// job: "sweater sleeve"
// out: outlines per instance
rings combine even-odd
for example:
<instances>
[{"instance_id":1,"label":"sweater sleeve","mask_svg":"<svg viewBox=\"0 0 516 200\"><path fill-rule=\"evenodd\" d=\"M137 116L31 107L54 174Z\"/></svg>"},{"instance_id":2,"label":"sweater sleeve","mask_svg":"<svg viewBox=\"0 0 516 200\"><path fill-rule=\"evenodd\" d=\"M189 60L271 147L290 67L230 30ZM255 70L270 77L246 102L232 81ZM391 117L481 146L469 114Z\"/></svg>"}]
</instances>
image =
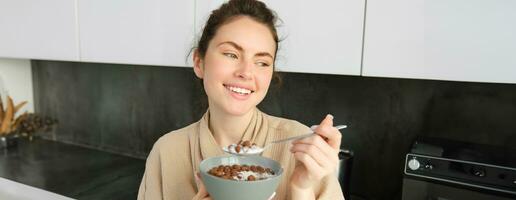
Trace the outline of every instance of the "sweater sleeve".
<instances>
[{"instance_id":1,"label":"sweater sleeve","mask_svg":"<svg viewBox=\"0 0 516 200\"><path fill-rule=\"evenodd\" d=\"M147 159L146 164L144 175L141 182L139 189L138 196L137 200L146 200L163 199L162 182L161 166L161 162L159 150L159 143L156 143L150 153Z\"/></svg>"}]
</instances>

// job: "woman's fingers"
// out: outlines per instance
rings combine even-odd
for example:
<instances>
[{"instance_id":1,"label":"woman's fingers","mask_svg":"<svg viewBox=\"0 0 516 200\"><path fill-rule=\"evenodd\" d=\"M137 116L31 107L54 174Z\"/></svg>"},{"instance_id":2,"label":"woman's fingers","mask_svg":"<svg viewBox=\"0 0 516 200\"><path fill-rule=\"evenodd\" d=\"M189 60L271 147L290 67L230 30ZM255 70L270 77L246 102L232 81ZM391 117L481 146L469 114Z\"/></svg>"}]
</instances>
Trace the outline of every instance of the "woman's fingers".
<instances>
[{"instance_id":1,"label":"woman's fingers","mask_svg":"<svg viewBox=\"0 0 516 200\"><path fill-rule=\"evenodd\" d=\"M299 161L304 164L305 168L310 172L309 174L314 178L317 180L321 179L324 175L322 172L323 172L323 168L320 166L318 164L311 156L303 152L295 152L294 155L295 158Z\"/></svg>"},{"instance_id":2,"label":"woman's fingers","mask_svg":"<svg viewBox=\"0 0 516 200\"><path fill-rule=\"evenodd\" d=\"M195 172L195 179L197 186L198 189L198 193L207 193L207 192L203 183L200 177L200 175L198 171L196 174Z\"/></svg>"},{"instance_id":3,"label":"woman's fingers","mask_svg":"<svg viewBox=\"0 0 516 200\"><path fill-rule=\"evenodd\" d=\"M294 141L291 150L296 158L298 160L302 162L311 175L320 178L334 171L338 165L338 150L340 149L341 135L339 131L333 125L333 116L327 115L317 127L311 127L318 134L315 136L309 137Z\"/></svg>"},{"instance_id":4,"label":"woman's fingers","mask_svg":"<svg viewBox=\"0 0 516 200\"><path fill-rule=\"evenodd\" d=\"M319 126L315 127L315 132L319 135L326 139L327 142L332 148L337 150L340 149L341 140L342 136L338 129L334 127L333 126L333 116L329 114L322 120L322 121Z\"/></svg>"},{"instance_id":5,"label":"woman's fingers","mask_svg":"<svg viewBox=\"0 0 516 200\"><path fill-rule=\"evenodd\" d=\"M291 151L291 152L295 153L298 152L302 152L309 155L320 167L325 169L332 168L332 164L330 159L327 154L323 153L317 146L309 144L299 143L297 144L292 146Z\"/></svg>"},{"instance_id":6,"label":"woman's fingers","mask_svg":"<svg viewBox=\"0 0 516 200\"><path fill-rule=\"evenodd\" d=\"M207 191L203 183L201 177L200 179L200 175L197 171L197 173L195 173L195 180L197 185L198 191L196 195L197 198L195 199L207 200L211 200Z\"/></svg>"},{"instance_id":7,"label":"woman's fingers","mask_svg":"<svg viewBox=\"0 0 516 200\"><path fill-rule=\"evenodd\" d=\"M309 137L301 139L302 140L297 140L291 143L294 145L299 144L309 144L314 145L331 158L331 156L338 156L338 150L337 150L333 148L328 144L326 140L325 140L320 136L316 135L316 136Z\"/></svg>"},{"instance_id":8,"label":"woman's fingers","mask_svg":"<svg viewBox=\"0 0 516 200\"><path fill-rule=\"evenodd\" d=\"M315 160L321 165L325 168L332 170L336 168L338 164L338 151L329 146L327 142L323 138L319 136L314 136L306 138L293 142L292 152L302 151L312 156L314 160Z\"/></svg>"},{"instance_id":9,"label":"woman's fingers","mask_svg":"<svg viewBox=\"0 0 516 200\"><path fill-rule=\"evenodd\" d=\"M338 152L340 148L341 140L341 135L337 128L333 127L333 116L327 115L317 127L311 127L317 135L294 141L291 150L296 160L303 164L303 168L296 168L294 173L299 172L301 178L294 179L294 182L301 182L301 185L306 185L320 180L324 177L334 172L338 165Z\"/></svg>"}]
</instances>

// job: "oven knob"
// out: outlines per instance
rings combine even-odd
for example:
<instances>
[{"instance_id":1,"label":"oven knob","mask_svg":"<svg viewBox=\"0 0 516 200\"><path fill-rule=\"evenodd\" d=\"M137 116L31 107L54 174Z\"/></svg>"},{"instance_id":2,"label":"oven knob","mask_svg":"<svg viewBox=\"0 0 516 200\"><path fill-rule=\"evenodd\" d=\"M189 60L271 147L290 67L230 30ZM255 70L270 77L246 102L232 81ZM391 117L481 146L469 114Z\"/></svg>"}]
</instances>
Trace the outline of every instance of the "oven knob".
<instances>
[{"instance_id":1,"label":"oven knob","mask_svg":"<svg viewBox=\"0 0 516 200\"><path fill-rule=\"evenodd\" d=\"M419 169L421 164L420 163L416 158L412 158L408 163L408 167L412 170L416 170Z\"/></svg>"},{"instance_id":2,"label":"oven knob","mask_svg":"<svg viewBox=\"0 0 516 200\"><path fill-rule=\"evenodd\" d=\"M431 170L435 167L431 164L426 164L425 167L425 169Z\"/></svg>"},{"instance_id":3,"label":"oven knob","mask_svg":"<svg viewBox=\"0 0 516 200\"><path fill-rule=\"evenodd\" d=\"M478 177L483 177L487 174L486 173L484 169L476 169L474 170L473 171L473 175L477 176Z\"/></svg>"}]
</instances>

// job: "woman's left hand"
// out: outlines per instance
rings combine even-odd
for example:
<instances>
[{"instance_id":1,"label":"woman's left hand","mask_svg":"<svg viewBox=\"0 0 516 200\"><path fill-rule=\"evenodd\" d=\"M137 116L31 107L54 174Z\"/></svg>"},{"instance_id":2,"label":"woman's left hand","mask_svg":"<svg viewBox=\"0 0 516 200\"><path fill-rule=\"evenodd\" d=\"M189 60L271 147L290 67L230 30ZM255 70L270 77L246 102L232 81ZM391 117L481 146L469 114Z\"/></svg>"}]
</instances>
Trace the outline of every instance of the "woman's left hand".
<instances>
[{"instance_id":1,"label":"woman's left hand","mask_svg":"<svg viewBox=\"0 0 516 200\"><path fill-rule=\"evenodd\" d=\"M212 200L212 199L207 191L199 173L195 173L195 181L197 185L198 191L196 195L191 199L194 200Z\"/></svg>"},{"instance_id":2,"label":"woman's left hand","mask_svg":"<svg viewBox=\"0 0 516 200\"><path fill-rule=\"evenodd\" d=\"M293 153L296 160L302 163L301 165L296 165L292 176L290 180L291 187L297 190L306 191L310 189L324 177L330 174L335 174L339 162L338 155L342 137L340 131L333 126L333 116L327 115L320 124L314 131L317 135L292 142L293 145L290 150Z\"/></svg>"}]
</instances>

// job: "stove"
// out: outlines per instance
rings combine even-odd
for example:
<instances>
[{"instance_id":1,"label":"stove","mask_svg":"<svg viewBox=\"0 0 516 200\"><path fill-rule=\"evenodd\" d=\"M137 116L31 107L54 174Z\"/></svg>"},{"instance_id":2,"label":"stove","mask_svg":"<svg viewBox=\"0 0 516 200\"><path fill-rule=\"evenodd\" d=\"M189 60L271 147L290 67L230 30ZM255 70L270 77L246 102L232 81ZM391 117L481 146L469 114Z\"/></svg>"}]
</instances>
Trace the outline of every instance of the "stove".
<instances>
[{"instance_id":1,"label":"stove","mask_svg":"<svg viewBox=\"0 0 516 200\"><path fill-rule=\"evenodd\" d=\"M516 151L492 146L468 143L435 138L418 138L413 144L410 152L406 154L403 184L403 200L460 200L464 199L473 200L503 200L516 199Z\"/></svg>"}]
</instances>

